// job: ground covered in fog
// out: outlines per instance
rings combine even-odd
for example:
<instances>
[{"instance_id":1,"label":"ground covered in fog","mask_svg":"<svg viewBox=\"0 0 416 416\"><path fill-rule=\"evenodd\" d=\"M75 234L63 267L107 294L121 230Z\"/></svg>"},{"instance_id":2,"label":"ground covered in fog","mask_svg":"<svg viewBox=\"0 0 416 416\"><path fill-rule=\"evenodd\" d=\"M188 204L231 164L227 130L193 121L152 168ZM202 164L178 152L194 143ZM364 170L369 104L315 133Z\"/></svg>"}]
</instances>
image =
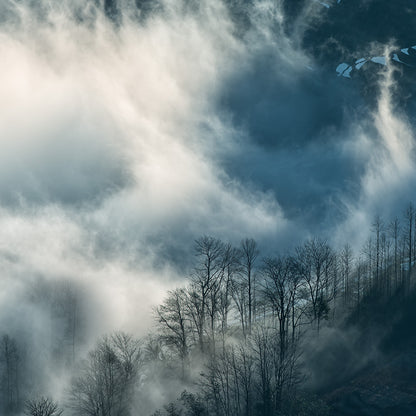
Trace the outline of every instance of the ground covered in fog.
<instances>
[{"instance_id":1,"label":"ground covered in fog","mask_svg":"<svg viewBox=\"0 0 416 416\"><path fill-rule=\"evenodd\" d=\"M405 1L345 0L339 1L203 0L134 0L4 1L0 5L0 206L0 413L22 415L26 402L43 396L57 401L66 414L116 415L150 414L158 409L168 412L222 412L228 416L236 414L325 414L328 406L365 412L414 404L414 392L396 386L400 398L392 404L363 404L362 391L380 371L396 379L402 362L415 362L404 325L412 314L413 278L416 244L414 189L416 180L414 127L416 58L416 8ZM84 367L111 349L111 362L131 366L147 361L148 369L118 373L127 389L117 392L120 405L106 413L102 403L91 413L70 406ZM389 335L375 331L365 351L355 351L355 343L369 329L381 326L362 310L377 311L388 307L392 310ZM220 363L251 379L240 385L227 372L227 400L215 389ZM322 353L350 359L348 372L331 364L322 372ZM216 276L203 271L210 241L216 248ZM244 257L244 244L254 244L255 261L249 268ZM274 298L279 289L269 286L284 275L285 300ZM265 362L270 364L270 390L266 387ZM339 336L348 351L333 341ZM269 351L260 360L259 347ZM246 388L245 403L239 392Z\"/></svg>"}]
</instances>

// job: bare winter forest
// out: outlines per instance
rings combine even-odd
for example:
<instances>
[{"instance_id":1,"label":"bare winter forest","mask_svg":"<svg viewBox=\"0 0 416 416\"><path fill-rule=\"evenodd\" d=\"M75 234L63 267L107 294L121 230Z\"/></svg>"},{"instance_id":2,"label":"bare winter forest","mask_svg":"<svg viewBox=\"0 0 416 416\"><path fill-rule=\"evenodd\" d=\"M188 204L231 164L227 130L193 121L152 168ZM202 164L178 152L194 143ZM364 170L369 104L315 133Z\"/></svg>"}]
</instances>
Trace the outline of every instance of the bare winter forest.
<instances>
[{"instance_id":1,"label":"bare winter forest","mask_svg":"<svg viewBox=\"0 0 416 416\"><path fill-rule=\"evenodd\" d=\"M36 353L48 355L50 369L40 368L32 360L38 359L27 348L26 338L3 333L1 340L1 401L3 414L13 415L23 411L32 416L60 415L64 409L71 414L93 416L148 414L158 403L161 407L153 415L330 415L331 410L326 391L343 382L354 373L381 358L380 344L389 336L390 326L398 319L399 305L409 304L415 297L413 266L416 260L416 211L411 203L403 216L387 222L377 216L371 226L371 235L360 251L356 252L347 244L338 251L319 238L308 239L292 252L263 258L254 239L243 239L238 247L205 235L194 242L191 269L186 277L187 283L168 292L162 303L153 310L154 327L148 336L141 337L118 331L104 336L80 359L85 323L84 300L74 285L37 286L37 302L48 312L52 338ZM67 390L58 404L52 397L38 396L48 372L56 370L71 374ZM337 352L336 343L342 343L342 350Z\"/></svg>"}]
</instances>

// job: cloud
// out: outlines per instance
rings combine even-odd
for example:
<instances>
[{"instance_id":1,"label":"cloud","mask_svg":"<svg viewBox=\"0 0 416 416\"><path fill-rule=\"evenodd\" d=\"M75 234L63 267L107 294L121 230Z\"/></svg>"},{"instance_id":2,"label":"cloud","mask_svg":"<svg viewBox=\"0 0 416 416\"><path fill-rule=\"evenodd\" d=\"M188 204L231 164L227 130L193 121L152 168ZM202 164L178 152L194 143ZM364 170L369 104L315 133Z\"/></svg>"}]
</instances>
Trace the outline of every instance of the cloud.
<instances>
[{"instance_id":1,"label":"cloud","mask_svg":"<svg viewBox=\"0 0 416 416\"><path fill-rule=\"evenodd\" d=\"M356 159L361 158L365 166L365 170L360 176L360 191L356 199L344 199L348 212L345 222L340 222L338 238L348 238L357 246L363 243L368 234L369 224L372 224L375 216L380 215L388 221L396 217L400 217L404 209L413 199L412 191L416 178L414 129L405 111L396 105L394 101L396 84L394 80L395 68L390 64L382 75L380 82L380 92L376 107L367 123L356 127L355 134L346 147Z\"/></svg>"},{"instance_id":2,"label":"cloud","mask_svg":"<svg viewBox=\"0 0 416 416\"><path fill-rule=\"evenodd\" d=\"M203 234L210 234L237 242L246 235L271 238L289 226L279 205L270 193L255 188L249 189L237 178L230 176L221 164L222 155L235 150L236 128L216 108L216 99L229 73L234 70L234 58L245 49L232 33L233 28L221 3L201 4L200 10L183 14L180 5L166 2L163 13L153 15L141 24L125 15L123 25L117 27L94 8L76 10L78 17L74 18L66 4L58 6L43 1L39 7L7 2L8 18L0 28L0 52L7 62L0 70L0 228L0 263L2 271L0 290L1 334L7 333L18 340L20 351L24 351L26 380L21 394L53 394L57 399L64 398L70 373L66 362L59 362L58 356L82 358L102 334L120 329L144 336L153 324L152 307L161 302L167 290L183 282L188 273L193 240Z\"/></svg>"},{"instance_id":3,"label":"cloud","mask_svg":"<svg viewBox=\"0 0 416 416\"><path fill-rule=\"evenodd\" d=\"M53 352L49 329L60 326L47 295L67 286L78 294L85 320L78 352L81 356L100 334L119 328L144 335L152 324L151 307L161 301L167 290L182 282L189 272L193 240L206 233L237 244L245 236L257 238L264 253L284 250L311 235L320 234L341 245L348 241L357 246L364 240L375 210L389 215L401 205L396 200L408 200L415 179L412 122L393 100L394 78L389 68L375 108L360 93L359 82L338 79L331 71L301 45L309 24L325 21L324 8L305 7L290 30L285 4L262 0L251 3L211 1L195 3L165 0L156 7L134 8L131 2L118 3L119 21L111 21L91 2L3 2L1 6L0 53L7 65L0 66L0 264L3 272L0 287L0 325L6 333L26 333L27 344ZM46 353L43 364L52 360Z\"/></svg>"},{"instance_id":4,"label":"cloud","mask_svg":"<svg viewBox=\"0 0 416 416\"><path fill-rule=\"evenodd\" d=\"M211 234L237 243L245 236L273 239L280 233L287 233L290 226L278 202L270 192L245 185L241 179L231 175L222 165L223 156L236 151L238 132L228 117L220 113L217 106L219 93L245 52L245 45L233 35L233 26L222 2L201 3L198 9L184 12L185 4L165 2L163 11L140 23L125 14L122 26L116 26L90 5L81 10L80 3L71 8L65 3L59 6L46 2L30 6L7 1L8 18L0 29L0 52L8 64L0 67L0 132L2 151L0 157L1 236L0 241L4 287L10 300L1 304L5 331L14 332L13 328L27 328L24 319L10 320L20 303L33 310L33 323L47 321L42 304L26 301L37 282L47 289L63 282L79 288L85 295L88 334L87 345L100 334L119 328L144 334L152 323L151 306L160 302L167 290L186 276L193 240L203 234Z\"/></svg>"}]
</instances>

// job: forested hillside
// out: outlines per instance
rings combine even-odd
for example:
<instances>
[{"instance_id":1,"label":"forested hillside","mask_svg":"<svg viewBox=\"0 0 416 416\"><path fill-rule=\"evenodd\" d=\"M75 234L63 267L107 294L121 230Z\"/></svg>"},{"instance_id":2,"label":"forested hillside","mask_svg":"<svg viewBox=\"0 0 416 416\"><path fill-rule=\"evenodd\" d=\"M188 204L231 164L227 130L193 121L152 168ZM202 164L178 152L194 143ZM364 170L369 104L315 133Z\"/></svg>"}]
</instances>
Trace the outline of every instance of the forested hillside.
<instances>
[{"instance_id":1,"label":"forested hillside","mask_svg":"<svg viewBox=\"0 0 416 416\"><path fill-rule=\"evenodd\" d=\"M398 412L415 404L414 383L409 377L414 367L414 333L410 330L416 311L414 305L415 291L413 267L416 259L415 208L410 204L403 216L388 221L376 216L371 227L371 236L364 247L356 253L348 244L338 251L320 238L310 238L291 252L263 257L254 239L245 239L237 247L213 237L204 236L196 240L189 256L193 265L187 275L187 284L169 291L164 301L154 309L154 328L149 336L137 338L135 334L117 332L104 337L80 360L81 337L83 320L80 294L71 286L50 288L50 296L36 300L53 314L51 339L48 365L62 369L72 376L58 405L41 386L46 370L29 361L37 358L26 351L24 338L3 333L1 339L1 401L3 414L58 415L62 408L69 414L103 416L151 414L152 406L166 404L153 415L330 415L336 409L337 414L365 414L367 408L388 408ZM376 389L371 400L364 395L367 389ZM386 389L394 390L395 396L383 397Z\"/></svg>"}]
</instances>

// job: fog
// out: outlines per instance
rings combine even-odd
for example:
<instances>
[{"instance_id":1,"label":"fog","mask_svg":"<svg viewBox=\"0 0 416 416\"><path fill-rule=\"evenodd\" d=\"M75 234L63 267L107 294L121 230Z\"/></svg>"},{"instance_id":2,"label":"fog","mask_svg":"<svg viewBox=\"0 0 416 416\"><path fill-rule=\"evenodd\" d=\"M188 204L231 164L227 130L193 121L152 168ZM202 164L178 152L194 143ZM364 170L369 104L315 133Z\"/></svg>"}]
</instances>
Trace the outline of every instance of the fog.
<instances>
[{"instance_id":1,"label":"fog","mask_svg":"<svg viewBox=\"0 0 416 416\"><path fill-rule=\"evenodd\" d=\"M153 324L152 308L164 298L166 291L182 283L188 275L194 239L207 234L238 244L243 237L254 237L266 254L287 250L318 234L340 247L347 242L359 249L368 236L368 226L376 212L388 218L408 205L415 182L413 122L394 99L396 65L366 69L378 73L374 103L362 96L357 81L337 78L335 68L324 66L301 43L308 25L325 19L325 7L310 1L293 24L279 1L259 0L250 5L243 2L202 1L197 3L166 0L138 8L130 1L119 2L111 20L98 3L87 1L3 1L1 6L0 51L3 64L0 68L0 235L0 331L23 336L39 352L54 322L46 303L36 298L37 291L45 294L62 284L80 292L86 321L79 354L84 354L100 335L119 329L145 335Z\"/></svg>"}]
</instances>

